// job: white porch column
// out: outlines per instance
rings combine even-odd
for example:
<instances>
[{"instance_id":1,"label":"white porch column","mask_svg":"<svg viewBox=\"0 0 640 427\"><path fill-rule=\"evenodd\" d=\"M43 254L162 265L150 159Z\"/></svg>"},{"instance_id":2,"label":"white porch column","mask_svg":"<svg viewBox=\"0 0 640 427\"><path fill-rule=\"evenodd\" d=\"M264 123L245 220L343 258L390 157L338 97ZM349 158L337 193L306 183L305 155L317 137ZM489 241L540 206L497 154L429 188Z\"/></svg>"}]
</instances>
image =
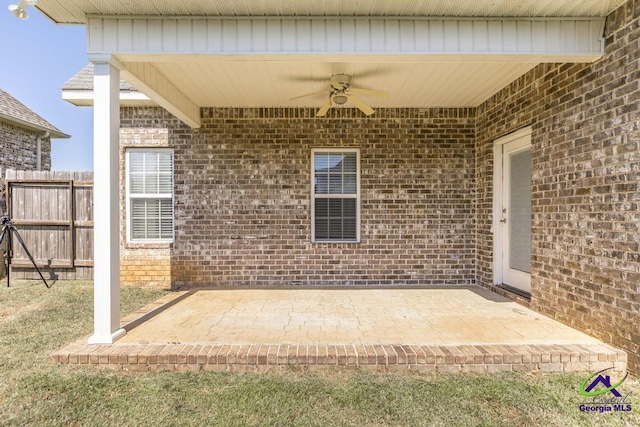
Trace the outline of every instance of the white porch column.
<instances>
[{"instance_id":1,"label":"white porch column","mask_svg":"<svg viewBox=\"0 0 640 427\"><path fill-rule=\"evenodd\" d=\"M120 237L119 214L119 87L120 74L117 60L110 55L89 58L94 64L94 193L93 197L94 213L94 333L88 341L92 344L110 344L126 333L120 326L120 282L119 255Z\"/></svg>"}]
</instances>

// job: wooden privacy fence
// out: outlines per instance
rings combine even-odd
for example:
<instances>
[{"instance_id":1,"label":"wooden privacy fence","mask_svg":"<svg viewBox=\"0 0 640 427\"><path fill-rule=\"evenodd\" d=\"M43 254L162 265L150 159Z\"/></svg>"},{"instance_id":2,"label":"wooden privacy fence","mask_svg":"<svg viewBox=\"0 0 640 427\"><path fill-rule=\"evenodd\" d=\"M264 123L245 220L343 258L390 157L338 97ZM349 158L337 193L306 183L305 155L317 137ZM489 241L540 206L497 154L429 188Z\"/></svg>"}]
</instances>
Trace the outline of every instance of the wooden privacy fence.
<instances>
[{"instance_id":1,"label":"wooden privacy fence","mask_svg":"<svg viewBox=\"0 0 640 427\"><path fill-rule=\"evenodd\" d=\"M67 172L19 171L7 170L5 177L5 186L8 214L24 241L27 248L47 279L93 279L93 172ZM17 278L34 278L38 277L21 245L13 238L14 255L12 262L12 274Z\"/></svg>"}]
</instances>

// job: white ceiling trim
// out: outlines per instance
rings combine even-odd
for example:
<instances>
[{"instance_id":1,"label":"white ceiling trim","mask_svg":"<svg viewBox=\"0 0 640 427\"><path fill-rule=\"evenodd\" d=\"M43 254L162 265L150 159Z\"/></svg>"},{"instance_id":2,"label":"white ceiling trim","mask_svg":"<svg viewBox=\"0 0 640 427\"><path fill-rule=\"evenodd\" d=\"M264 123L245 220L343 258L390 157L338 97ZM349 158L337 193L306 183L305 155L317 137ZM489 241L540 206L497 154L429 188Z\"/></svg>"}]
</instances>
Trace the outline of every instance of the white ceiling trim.
<instances>
[{"instance_id":1,"label":"white ceiling trim","mask_svg":"<svg viewBox=\"0 0 640 427\"><path fill-rule=\"evenodd\" d=\"M158 105L164 108L188 125L193 128L199 128L201 124L200 117L200 107L192 101L172 82L162 74L151 63L139 63L127 64L110 54L89 54L89 60L95 64L109 64L119 70L120 77L128 82ZM92 105L95 97L95 89L91 98L81 101L77 99L80 93L75 93L75 105ZM119 99L122 99L122 91L118 92Z\"/></svg>"},{"instance_id":2,"label":"white ceiling trim","mask_svg":"<svg viewBox=\"0 0 640 427\"><path fill-rule=\"evenodd\" d=\"M138 90L144 94L188 125L193 128L198 128L201 126L200 113L200 107L187 97L174 83L169 80L150 63L130 63L125 65L121 72L121 77L128 82Z\"/></svg>"},{"instance_id":3,"label":"white ceiling trim","mask_svg":"<svg viewBox=\"0 0 640 427\"><path fill-rule=\"evenodd\" d=\"M258 54L266 55L281 54L339 54L374 55L378 54L467 55L551 55L554 61L571 62L595 61L604 53L603 31L604 18L578 19L469 19L323 18L253 18L233 19L184 17L155 19L90 17L88 24L88 54L131 54L136 55L166 54L235 55Z\"/></svg>"},{"instance_id":4,"label":"white ceiling trim","mask_svg":"<svg viewBox=\"0 0 640 427\"><path fill-rule=\"evenodd\" d=\"M79 106L93 106L94 94L93 90L74 90L62 89L62 99L69 102L74 105ZM120 90L120 101L121 105L130 106L157 106L157 104L141 92L128 90L126 91Z\"/></svg>"}]
</instances>

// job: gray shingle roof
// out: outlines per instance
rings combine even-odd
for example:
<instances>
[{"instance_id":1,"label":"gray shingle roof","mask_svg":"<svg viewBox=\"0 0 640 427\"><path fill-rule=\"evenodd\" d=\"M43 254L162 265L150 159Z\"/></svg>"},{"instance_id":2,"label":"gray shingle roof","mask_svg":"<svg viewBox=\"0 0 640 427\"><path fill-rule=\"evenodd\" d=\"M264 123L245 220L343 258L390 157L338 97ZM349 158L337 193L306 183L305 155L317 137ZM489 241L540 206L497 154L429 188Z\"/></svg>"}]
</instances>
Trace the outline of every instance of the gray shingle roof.
<instances>
[{"instance_id":1,"label":"gray shingle roof","mask_svg":"<svg viewBox=\"0 0 640 427\"><path fill-rule=\"evenodd\" d=\"M21 127L33 130L45 132L50 132L50 137L55 138L69 138L70 136L64 133L40 116L31 110L15 98L0 88L0 119L17 125Z\"/></svg>"},{"instance_id":2,"label":"gray shingle roof","mask_svg":"<svg viewBox=\"0 0 640 427\"><path fill-rule=\"evenodd\" d=\"M66 82L62 85L62 90L93 90L93 81L94 67L92 63L89 63ZM121 79L120 82L120 90L137 91L128 83Z\"/></svg>"}]
</instances>

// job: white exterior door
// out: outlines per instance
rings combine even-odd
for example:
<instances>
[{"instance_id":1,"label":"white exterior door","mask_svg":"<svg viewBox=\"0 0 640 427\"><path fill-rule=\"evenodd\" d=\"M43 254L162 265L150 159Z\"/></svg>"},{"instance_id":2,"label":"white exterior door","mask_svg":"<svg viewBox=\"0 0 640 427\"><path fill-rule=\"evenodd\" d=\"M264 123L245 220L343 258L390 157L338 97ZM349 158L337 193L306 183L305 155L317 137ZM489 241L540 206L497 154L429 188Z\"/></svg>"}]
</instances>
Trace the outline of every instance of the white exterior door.
<instances>
[{"instance_id":1,"label":"white exterior door","mask_svg":"<svg viewBox=\"0 0 640 427\"><path fill-rule=\"evenodd\" d=\"M496 167L501 171L497 174L496 191L495 229L496 249L495 253L496 261L496 283L508 286L529 294L531 290L531 218L532 214L531 205L531 174L532 166L530 129L525 129L496 141L497 160Z\"/></svg>"}]
</instances>

